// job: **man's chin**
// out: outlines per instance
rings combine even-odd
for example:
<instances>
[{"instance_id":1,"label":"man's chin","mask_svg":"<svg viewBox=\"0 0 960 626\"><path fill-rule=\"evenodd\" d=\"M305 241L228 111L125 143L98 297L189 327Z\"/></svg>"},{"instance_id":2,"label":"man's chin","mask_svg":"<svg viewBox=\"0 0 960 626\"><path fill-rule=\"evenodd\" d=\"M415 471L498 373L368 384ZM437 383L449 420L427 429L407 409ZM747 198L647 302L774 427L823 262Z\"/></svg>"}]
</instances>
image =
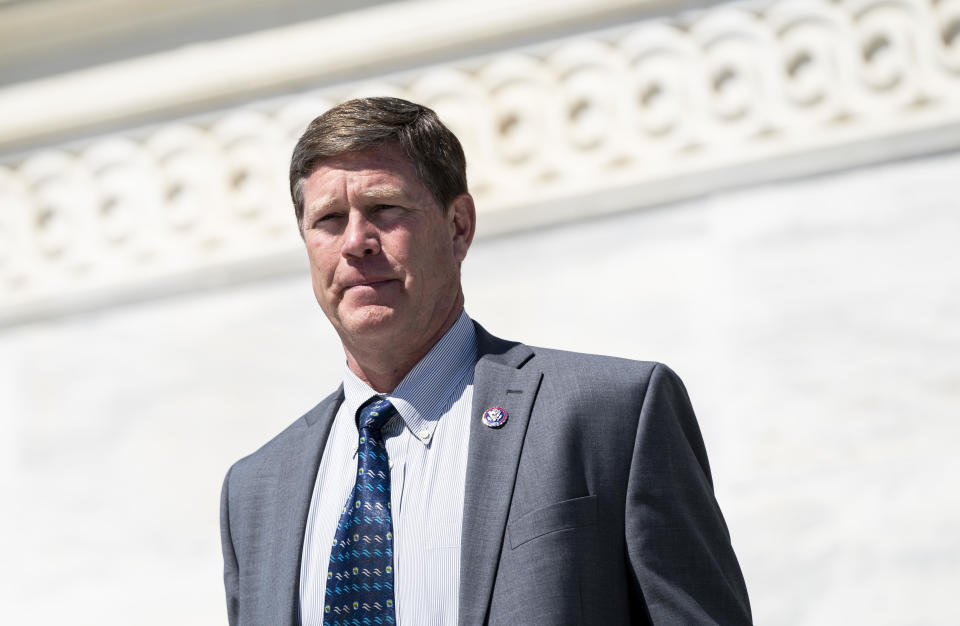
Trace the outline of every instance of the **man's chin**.
<instances>
[{"instance_id":1,"label":"man's chin","mask_svg":"<svg viewBox=\"0 0 960 626\"><path fill-rule=\"evenodd\" d=\"M361 338L367 336L377 336L381 334L391 332L396 321L396 312L393 307L382 305L365 305L352 309L341 316L341 327L346 334L352 337Z\"/></svg>"}]
</instances>

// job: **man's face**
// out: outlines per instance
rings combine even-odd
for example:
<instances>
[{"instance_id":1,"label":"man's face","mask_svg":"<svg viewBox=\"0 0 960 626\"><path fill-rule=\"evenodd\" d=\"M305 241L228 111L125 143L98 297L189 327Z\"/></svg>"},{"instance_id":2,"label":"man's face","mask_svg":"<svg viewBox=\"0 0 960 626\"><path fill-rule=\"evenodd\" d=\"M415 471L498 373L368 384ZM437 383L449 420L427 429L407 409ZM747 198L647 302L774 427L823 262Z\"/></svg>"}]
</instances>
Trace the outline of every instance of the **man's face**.
<instances>
[{"instance_id":1,"label":"man's face","mask_svg":"<svg viewBox=\"0 0 960 626\"><path fill-rule=\"evenodd\" d=\"M313 289L318 302L346 346L368 348L386 340L413 352L428 346L462 305L459 264L465 257L473 234L474 218L472 199L466 193L456 198L447 212L440 207L397 147L388 144L371 150L343 154L326 160L303 182L303 234L310 262Z\"/></svg>"}]
</instances>

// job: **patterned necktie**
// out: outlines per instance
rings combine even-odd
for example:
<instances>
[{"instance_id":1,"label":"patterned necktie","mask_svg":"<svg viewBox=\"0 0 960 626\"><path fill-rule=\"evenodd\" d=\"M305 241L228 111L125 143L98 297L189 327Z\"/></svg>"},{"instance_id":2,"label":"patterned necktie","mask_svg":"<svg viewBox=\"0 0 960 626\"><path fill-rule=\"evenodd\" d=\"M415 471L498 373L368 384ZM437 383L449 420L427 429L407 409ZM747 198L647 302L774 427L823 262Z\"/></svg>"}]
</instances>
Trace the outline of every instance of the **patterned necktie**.
<instances>
[{"instance_id":1,"label":"patterned necktie","mask_svg":"<svg viewBox=\"0 0 960 626\"><path fill-rule=\"evenodd\" d=\"M390 472L387 453L381 429L397 411L387 399L374 397L359 409L358 471L355 485L343 509L331 551L326 590L324 613L324 626L350 626L368 624L395 624L393 577L393 538L390 505Z\"/></svg>"}]
</instances>

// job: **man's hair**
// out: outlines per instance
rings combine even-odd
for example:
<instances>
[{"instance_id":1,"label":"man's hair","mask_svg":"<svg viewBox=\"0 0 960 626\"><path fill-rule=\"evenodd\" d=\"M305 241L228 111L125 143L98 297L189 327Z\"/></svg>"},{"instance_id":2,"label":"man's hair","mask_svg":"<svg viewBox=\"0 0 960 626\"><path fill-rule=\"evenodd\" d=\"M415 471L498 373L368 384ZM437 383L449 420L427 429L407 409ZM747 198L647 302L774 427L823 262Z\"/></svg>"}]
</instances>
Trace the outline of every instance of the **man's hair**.
<instances>
[{"instance_id":1,"label":"man's hair","mask_svg":"<svg viewBox=\"0 0 960 626\"><path fill-rule=\"evenodd\" d=\"M290 189L298 225L302 231L304 210L303 183L324 160L342 154L372 149L386 144L398 146L414 168L420 180L443 210L447 209L454 198L467 191L465 156L460 143L454 134L441 122L435 112L427 107L390 96L354 99L335 106L313 120L298 141L293 151L290 168Z\"/></svg>"}]
</instances>

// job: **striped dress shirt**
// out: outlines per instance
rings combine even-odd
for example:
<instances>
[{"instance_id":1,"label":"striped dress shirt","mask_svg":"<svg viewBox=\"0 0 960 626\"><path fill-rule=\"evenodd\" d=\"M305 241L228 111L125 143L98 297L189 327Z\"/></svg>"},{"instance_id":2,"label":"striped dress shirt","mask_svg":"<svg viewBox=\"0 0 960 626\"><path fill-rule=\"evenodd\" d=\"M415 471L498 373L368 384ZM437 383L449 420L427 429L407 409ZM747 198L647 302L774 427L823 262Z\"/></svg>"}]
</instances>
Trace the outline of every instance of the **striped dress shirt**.
<instances>
[{"instance_id":1,"label":"striped dress shirt","mask_svg":"<svg viewBox=\"0 0 960 626\"><path fill-rule=\"evenodd\" d=\"M461 531L474 367L477 357L474 325L464 311L452 327L387 397L399 412L383 428L390 464L391 492L394 532L394 577L396 616L399 626L457 624L458 615ZM321 626L324 615L324 601L331 546L341 512L356 480L358 432L355 415L359 407L376 393L347 368L343 378L344 400L336 415L321 460L313 492L304 539L299 590L301 625Z\"/></svg>"}]
</instances>

